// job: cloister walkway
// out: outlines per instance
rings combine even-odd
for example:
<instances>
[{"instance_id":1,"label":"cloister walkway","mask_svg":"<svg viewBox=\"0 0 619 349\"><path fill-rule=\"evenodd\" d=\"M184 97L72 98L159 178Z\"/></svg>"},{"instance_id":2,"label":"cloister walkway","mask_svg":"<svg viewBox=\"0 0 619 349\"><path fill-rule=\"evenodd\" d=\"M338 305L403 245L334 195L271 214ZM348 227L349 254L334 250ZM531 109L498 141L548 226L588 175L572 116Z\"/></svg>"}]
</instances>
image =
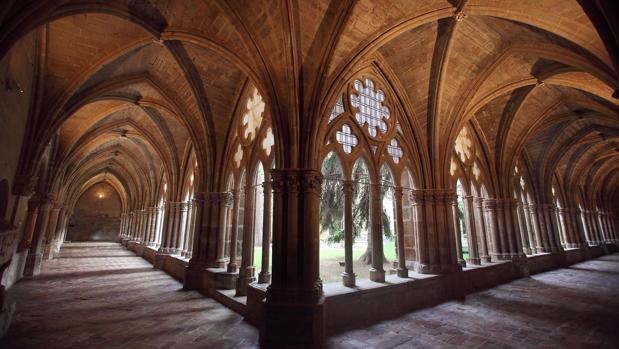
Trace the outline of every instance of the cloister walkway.
<instances>
[{"instance_id":1,"label":"cloister walkway","mask_svg":"<svg viewBox=\"0 0 619 349\"><path fill-rule=\"evenodd\" d=\"M184 291L180 283L162 271L155 269L145 260L115 243L72 243L64 245L59 258L44 262L41 275L36 280L22 280L9 291L18 304L14 320L6 336L0 343L0 348L228 348L258 347L258 330L244 321L240 315L213 300L195 291Z\"/></svg>"},{"instance_id":2,"label":"cloister walkway","mask_svg":"<svg viewBox=\"0 0 619 349\"><path fill-rule=\"evenodd\" d=\"M22 280L9 291L10 296L18 302L18 309L8 334L0 343L1 348L248 348L258 347L258 331L234 312L194 291L183 291L181 284L120 245L112 243L73 243L64 245L60 258L44 262L41 276L34 280ZM619 254L613 254L554 271L535 275L468 296L465 301L452 301L367 328L343 333L329 339L327 345L332 348L506 348L568 347L615 348L619 345Z\"/></svg>"}]
</instances>

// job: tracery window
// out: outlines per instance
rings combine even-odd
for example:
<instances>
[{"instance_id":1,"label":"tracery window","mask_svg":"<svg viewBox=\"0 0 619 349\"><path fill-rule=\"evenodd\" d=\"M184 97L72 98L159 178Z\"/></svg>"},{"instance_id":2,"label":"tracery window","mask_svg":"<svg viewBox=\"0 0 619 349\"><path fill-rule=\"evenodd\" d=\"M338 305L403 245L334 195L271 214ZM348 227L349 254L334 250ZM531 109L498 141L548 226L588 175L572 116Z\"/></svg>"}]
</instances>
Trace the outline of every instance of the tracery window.
<instances>
[{"instance_id":1,"label":"tracery window","mask_svg":"<svg viewBox=\"0 0 619 349\"><path fill-rule=\"evenodd\" d=\"M320 240L320 272L323 282L335 282L341 278L345 286L354 286L356 278L369 278L375 281L385 280L383 262L394 262L388 272L393 271L403 275L406 271L405 259L413 260L414 256L399 256L397 252L400 244L404 247L404 239L398 242L397 234L413 234L412 215L413 206L408 199L414 183L408 151L396 114L392 113L391 99L385 94L383 85L372 77L364 76L349 83L333 103L325 119L328 119L322 151L322 171L325 178L321 197ZM415 247L408 245L407 250L415 252ZM400 213L396 208L396 202L400 202ZM412 236L406 241L414 241Z\"/></svg>"},{"instance_id":2,"label":"tracery window","mask_svg":"<svg viewBox=\"0 0 619 349\"><path fill-rule=\"evenodd\" d=\"M272 212L271 206L272 198L269 169L273 168L277 146L272 121L265 101L256 87L249 85L243 93L242 102L237 108L238 117L234 125L229 146L229 178L225 188L229 193L230 202L226 206L221 219L226 219L220 237L225 243L225 248L221 249L221 260L227 260L227 270L232 273L238 271L240 281L236 286L236 296L245 296L248 283L255 280L261 283L270 283L271 256Z\"/></svg>"}]
</instances>

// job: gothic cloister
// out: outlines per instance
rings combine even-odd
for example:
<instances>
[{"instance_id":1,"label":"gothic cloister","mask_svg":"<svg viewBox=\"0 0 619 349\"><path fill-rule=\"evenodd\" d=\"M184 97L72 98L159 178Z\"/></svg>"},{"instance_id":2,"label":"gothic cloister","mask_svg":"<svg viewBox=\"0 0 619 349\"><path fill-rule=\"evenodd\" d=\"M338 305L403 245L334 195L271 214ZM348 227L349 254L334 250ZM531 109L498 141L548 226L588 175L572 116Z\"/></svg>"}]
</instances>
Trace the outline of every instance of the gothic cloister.
<instances>
[{"instance_id":1,"label":"gothic cloister","mask_svg":"<svg viewBox=\"0 0 619 349\"><path fill-rule=\"evenodd\" d=\"M287 0L265 1L189 0L4 0L0 9L0 336L1 347L263 347L267 348L312 347L617 347L619 340L611 324L618 324L619 236L619 5L611 0L402 0Z\"/></svg>"}]
</instances>

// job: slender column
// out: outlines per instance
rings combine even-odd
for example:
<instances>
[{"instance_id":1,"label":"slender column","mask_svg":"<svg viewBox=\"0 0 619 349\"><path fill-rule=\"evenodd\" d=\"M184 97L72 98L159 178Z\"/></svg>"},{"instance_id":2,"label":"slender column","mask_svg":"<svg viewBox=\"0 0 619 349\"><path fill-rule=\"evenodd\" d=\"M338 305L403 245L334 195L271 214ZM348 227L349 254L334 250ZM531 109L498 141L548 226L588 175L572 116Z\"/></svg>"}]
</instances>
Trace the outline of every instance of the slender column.
<instances>
[{"instance_id":1,"label":"slender column","mask_svg":"<svg viewBox=\"0 0 619 349\"><path fill-rule=\"evenodd\" d=\"M48 260L54 258L52 253L55 240L55 235L57 227L58 221L62 206L58 204L54 204L50 212L50 216L48 224L46 229L44 245L43 252L43 259Z\"/></svg>"},{"instance_id":2,"label":"slender column","mask_svg":"<svg viewBox=\"0 0 619 349\"><path fill-rule=\"evenodd\" d=\"M421 273L429 268L428 244L426 224L425 218L426 214L425 205L425 195L424 191L418 190L411 190L410 195L410 199L414 208L415 236L417 242L416 251L416 258L415 271ZM352 221L352 211L351 213L351 223ZM352 223L351 225L351 235L352 233ZM352 202L351 204L351 212L352 210Z\"/></svg>"},{"instance_id":3,"label":"slender column","mask_svg":"<svg viewBox=\"0 0 619 349\"><path fill-rule=\"evenodd\" d=\"M204 225L209 218L206 214L206 196L204 192L194 192L193 194L194 198L192 203L194 212L193 223L193 237L191 251L191 258L189 261L185 276L184 285L185 289L196 289L200 287L202 280L202 273L204 268L208 267L207 257L207 239L208 229L206 232Z\"/></svg>"},{"instance_id":4,"label":"slender column","mask_svg":"<svg viewBox=\"0 0 619 349\"><path fill-rule=\"evenodd\" d=\"M527 255L533 254L530 247L531 245L528 234L528 228L526 220L526 215L524 211L524 206L519 200L517 203L517 217L521 238L522 244L522 248L523 252Z\"/></svg>"},{"instance_id":5,"label":"slender column","mask_svg":"<svg viewBox=\"0 0 619 349\"><path fill-rule=\"evenodd\" d=\"M191 259L193 255L193 247L195 243L196 239L196 226L195 224L196 220L196 216L202 212L197 210L196 200L192 198L191 203L191 213L189 223L189 239L187 243L187 251L185 255L187 259Z\"/></svg>"},{"instance_id":6,"label":"slender column","mask_svg":"<svg viewBox=\"0 0 619 349\"><path fill-rule=\"evenodd\" d=\"M227 262L225 254L226 240L226 231L229 224L228 220L230 215L229 216L229 212L233 205L233 195L228 192L219 193L220 201L219 219L220 223L218 229L217 257L217 263L221 265L221 266L225 266L226 262Z\"/></svg>"},{"instance_id":7,"label":"slender column","mask_svg":"<svg viewBox=\"0 0 619 349\"><path fill-rule=\"evenodd\" d=\"M40 198L41 201L33 234L33 238L29 250L24 271L24 275L29 277L36 276L40 273L42 258L42 246L46 230L49 220L54 198L54 197L51 193Z\"/></svg>"},{"instance_id":8,"label":"slender column","mask_svg":"<svg viewBox=\"0 0 619 349\"><path fill-rule=\"evenodd\" d=\"M177 221L177 231L175 245L175 254L181 254L186 236L187 231L186 230L186 218L188 210L188 206L186 202L180 202L178 206Z\"/></svg>"},{"instance_id":9,"label":"slender column","mask_svg":"<svg viewBox=\"0 0 619 349\"><path fill-rule=\"evenodd\" d=\"M551 249L554 254L558 252L563 251L559 235L560 233L559 228L557 225L555 207L554 205L544 205L546 218L547 218L548 230L551 243Z\"/></svg>"},{"instance_id":10,"label":"slender column","mask_svg":"<svg viewBox=\"0 0 619 349\"><path fill-rule=\"evenodd\" d=\"M267 291L260 337L262 347L321 347L324 336L324 299L321 281L319 277L319 215L322 175L318 170L302 169L288 169L284 170L271 170L272 183L274 196L273 209L273 251L272 282Z\"/></svg>"},{"instance_id":11,"label":"slender column","mask_svg":"<svg viewBox=\"0 0 619 349\"><path fill-rule=\"evenodd\" d=\"M173 212L175 209L175 203L166 201L164 205L164 215L162 235L162 244L158 252L165 253L169 253L171 248L173 231L173 223L174 219Z\"/></svg>"},{"instance_id":12,"label":"slender column","mask_svg":"<svg viewBox=\"0 0 619 349\"><path fill-rule=\"evenodd\" d=\"M483 208L483 198L474 198L475 210L475 214L476 230L478 234L478 239L480 243L480 256L481 262L490 263L491 259L488 252L487 236Z\"/></svg>"},{"instance_id":13,"label":"slender column","mask_svg":"<svg viewBox=\"0 0 619 349\"><path fill-rule=\"evenodd\" d=\"M232 222L230 236L230 259L229 263L227 267L227 271L232 273L237 272L237 263L236 265L237 257L237 252L238 248L237 244L238 236L238 224L240 205L239 201L240 199L240 195L238 190L233 190L233 207Z\"/></svg>"},{"instance_id":14,"label":"slender column","mask_svg":"<svg viewBox=\"0 0 619 349\"><path fill-rule=\"evenodd\" d=\"M271 225L271 185L270 181L266 180L263 184L263 222L262 245L262 253L261 272L259 273L258 280L259 283L269 283L271 278L271 274L269 270L270 258Z\"/></svg>"},{"instance_id":15,"label":"slender column","mask_svg":"<svg viewBox=\"0 0 619 349\"><path fill-rule=\"evenodd\" d=\"M372 261L370 271L370 280L377 282L385 282L385 272L383 268L383 252L382 211L381 188L381 184L371 184L370 214L371 232L371 240L372 244L371 249Z\"/></svg>"},{"instance_id":16,"label":"slender column","mask_svg":"<svg viewBox=\"0 0 619 349\"><path fill-rule=\"evenodd\" d=\"M488 218L488 222L489 224L488 228L491 238L491 244L490 255L493 261L500 260L501 258L500 242L499 238L497 222L496 206L497 204L495 199L484 199L484 210Z\"/></svg>"},{"instance_id":17,"label":"slender column","mask_svg":"<svg viewBox=\"0 0 619 349\"><path fill-rule=\"evenodd\" d=\"M39 195L34 195L29 199L28 204L28 209L27 213L26 224L23 231L24 231L22 238L18 247L18 251L22 251L30 249L32 242L34 232L41 202Z\"/></svg>"},{"instance_id":18,"label":"slender column","mask_svg":"<svg viewBox=\"0 0 619 349\"><path fill-rule=\"evenodd\" d=\"M187 201L186 205L187 211L185 218L185 238L182 245L181 256L186 257L188 253L190 244L193 239L193 233L191 228L191 224L193 212L193 208L192 201Z\"/></svg>"},{"instance_id":19,"label":"slender column","mask_svg":"<svg viewBox=\"0 0 619 349\"><path fill-rule=\"evenodd\" d=\"M603 242L607 242L609 239L607 238L606 229L604 222L604 215L602 211L598 211L597 214L597 221L600 233L602 243Z\"/></svg>"},{"instance_id":20,"label":"slender column","mask_svg":"<svg viewBox=\"0 0 619 349\"><path fill-rule=\"evenodd\" d=\"M499 240L499 253L498 258L504 260L509 259L509 251L510 249L508 243L509 233L507 230L507 224L505 204L505 200L495 199L496 207L495 212L497 219L497 233Z\"/></svg>"},{"instance_id":21,"label":"slender column","mask_svg":"<svg viewBox=\"0 0 619 349\"><path fill-rule=\"evenodd\" d=\"M396 187L394 191L395 203L396 226L397 242L398 262L397 275L398 277L407 278L408 276L408 271L406 267L406 263L404 243L404 233L403 210L402 204L403 194L403 187Z\"/></svg>"},{"instance_id":22,"label":"slender column","mask_svg":"<svg viewBox=\"0 0 619 349\"><path fill-rule=\"evenodd\" d=\"M153 205L150 209L151 219L151 223L148 242L150 247L151 246L155 246L156 244L157 227L158 215L158 207L154 206Z\"/></svg>"},{"instance_id":23,"label":"slender column","mask_svg":"<svg viewBox=\"0 0 619 349\"><path fill-rule=\"evenodd\" d=\"M515 241L515 245L516 250L512 252L512 259L526 259L526 255L524 252L523 241L518 218L518 207L519 201L515 199L509 199L509 211L510 215L511 225L513 229L513 237Z\"/></svg>"},{"instance_id":24,"label":"slender column","mask_svg":"<svg viewBox=\"0 0 619 349\"><path fill-rule=\"evenodd\" d=\"M242 242L242 254L241 267L239 270L239 276L237 279L236 296L245 296L249 284L256 281L255 272L255 268L253 264L254 234L255 224L254 220L255 216L255 200L256 192L254 186L245 186L245 199L244 216Z\"/></svg>"},{"instance_id":25,"label":"slender column","mask_svg":"<svg viewBox=\"0 0 619 349\"><path fill-rule=\"evenodd\" d=\"M466 267L466 262L463 257L462 246L462 238L461 225L459 220L458 209L458 203L457 199L454 199L451 204L452 216L454 228L454 236L456 244L456 249L457 261L462 267Z\"/></svg>"},{"instance_id":26,"label":"slender column","mask_svg":"<svg viewBox=\"0 0 619 349\"><path fill-rule=\"evenodd\" d=\"M551 248L548 236L546 221L544 214L542 205L531 205L535 213L532 217L535 219L536 227L536 238L541 245L538 250L538 253L547 253L551 252Z\"/></svg>"},{"instance_id":27,"label":"slender column","mask_svg":"<svg viewBox=\"0 0 619 349\"><path fill-rule=\"evenodd\" d=\"M465 219L468 239L469 253L469 263L476 265L481 265L481 260L477 243L478 240L474 214L474 196L465 196L463 199L465 214Z\"/></svg>"},{"instance_id":28,"label":"slender column","mask_svg":"<svg viewBox=\"0 0 619 349\"><path fill-rule=\"evenodd\" d=\"M352 254L353 240L353 219L352 210L353 188L353 180L346 180L343 182L344 200L344 221L345 243L345 269L342 275L342 281L344 286L350 287L354 287L356 282L356 276L353 269L353 258Z\"/></svg>"}]
</instances>

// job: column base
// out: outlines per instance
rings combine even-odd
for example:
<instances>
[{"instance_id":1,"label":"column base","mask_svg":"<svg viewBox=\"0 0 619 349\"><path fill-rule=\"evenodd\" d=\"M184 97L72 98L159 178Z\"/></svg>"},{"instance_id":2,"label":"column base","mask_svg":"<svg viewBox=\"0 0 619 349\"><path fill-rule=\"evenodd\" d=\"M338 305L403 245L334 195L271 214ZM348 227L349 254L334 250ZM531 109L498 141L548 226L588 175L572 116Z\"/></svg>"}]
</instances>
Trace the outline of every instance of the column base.
<instances>
[{"instance_id":1,"label":"column base","mask_svg":"<svg viewBox=\"0 0 619 349\"><path fill-rule=\"evenodd\" d=\"M397 276L401 278L407 278L409 277L408 273L408 269L404 268L397 268Z\"/></svg>"},{"instance_id":2,"label":"column base","mask_svg":"<svg viewBox=\"0 0 619 349\"><path fill-rule=\"evenodd\" d=\"M492 261L491 262L491 257L486 255L485 256L481 256L481 261L484 263L491 263Z\"/></svg>"},{"instance_id":3,"label":"column base","mask_svg":"<svg viewBox=\"0 0 619 349\"><path fill-rule=\"evenodd\" d=\"M243 271L242 267L239 271L239 276L237 280L236 296L247 296L247 286L251 283L256 281L255 272L255 266L247 266Z\"/></svg>"},{"instance_id":4,"label":"column base","mask_svg":"<svg viewBox=\"0 0 619 349\"><path fill-rule=\"evenodd\" d=\"M348 273L344 272L343 274L342 272L342 277L343 285L347 287L355 287L356 285L356 274L352 273Z\"/></svg>"},{"instance_id":5,"label":"column base","mask_svg":"<svg viewBox=\"0 0 619 349\"><path fill-rule=\"evenodd\" d=\"M39 275L41 270L41 265L43 256L40 252L35 254L28 254L23 274L24 277L34 277Z\"/></svg>"},{"instance_id":6,"label":"column base","mask_svg":"<svg viewBox=\"0 0 619 349\"><path fill-rule=\"evenodd\" d=\"M267 271L261 271L258 276L258 283L264 284L265 283L270 283L271 281L271 273Z\"/></svg>"},{"instance_id":7,"label":"column base","mask_svg":"<svg viewBox=\"0 0 619 349\"><path fill-rule=\"evenodd\" d=\"M237 271L237 265L235 264L228 264L227 267L227 272L232 273L236 273Z\"/></svg>"},{"instance_id":8,"label":"column base","mask_svg":"<svg viewBox=\"0 0 619 349\"><path fill-rule=\"evenodd\" d=\"M381 269L378 269L372 268L369 270L370 274L370 279L371 281L384 283L385 281L385 271Z\"/></svg>"},{"instance_id":9,"label":"column base","mask_svg":"<svg viewBox=\"0 0 619 349\"><path fill-rule=\"evenodd\" d=\"M228 263L228 259L226 258L223 258L215 260L215 264L217 268L225 268L227 263ZM189 253L188 251L187 253Z\"/></svg>"},{"instance_id":10,"label":"column base","mask_svg":"<svg viewBox=\"0 0 619 349\"><path fill-rule=\"evenodd\" d=\"M481 259L479 258L469 258L468 262L473 265L481 265Z\"/></svg>"},{"instance_id":11,"label":"column base","mask_svg":"<svg viewBox=\"0 0 619 349\"><path fill-rule=\"evenodd\" d=\"M463 259L458 259L458 264L463 268L465 268L467 264L467 262Z\"/></svg>"},{"instance_id":12,"label":"column base","mask_svg":"<svg viewBox=\"0 0 619 349\"><path fill-rule=\"evenodd\" d=\"M324 297L320 297L317 303L313 304L306 304L290 302L283 303L268 301L265 304L264 320L260 330L260 345L264 348L322 348L324 343L325 334L324 307Z\"/></svg>"},{"instance_id":13,"label":"column base","mask_svg":"<svg viewBox=\"0 0 619 349\"><path fill-rule=\"evenodd\" d=\"M541 253L550 253L551 251L551 250L545 247L536 247L536 251L538 254Z\"/></svg>"}]
</instances>

